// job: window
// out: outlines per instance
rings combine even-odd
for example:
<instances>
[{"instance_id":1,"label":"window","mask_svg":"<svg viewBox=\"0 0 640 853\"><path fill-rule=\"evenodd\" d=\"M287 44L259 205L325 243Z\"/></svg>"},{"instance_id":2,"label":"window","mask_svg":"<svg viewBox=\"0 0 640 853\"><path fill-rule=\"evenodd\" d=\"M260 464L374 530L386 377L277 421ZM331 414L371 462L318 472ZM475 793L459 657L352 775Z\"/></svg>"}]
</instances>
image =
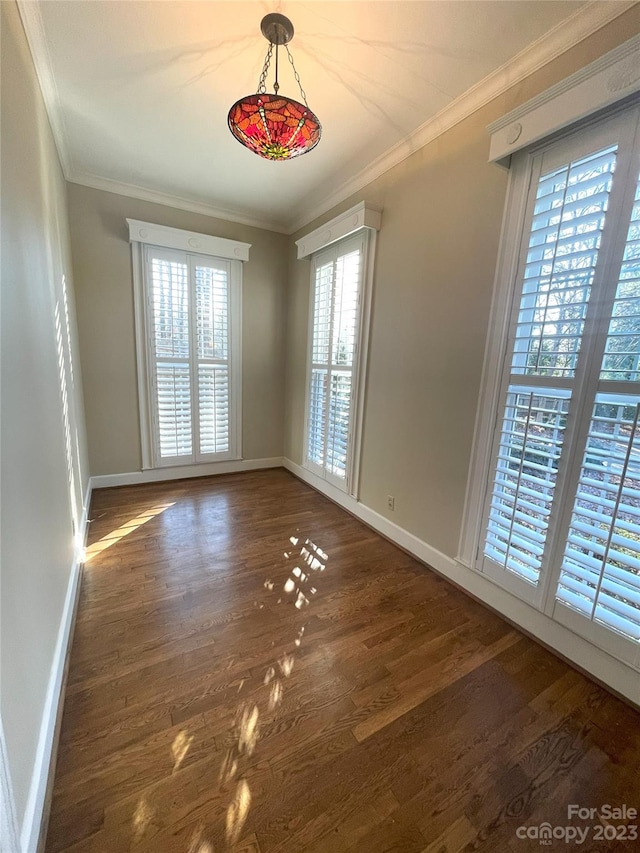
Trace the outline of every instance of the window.
<instances>
[{"instance_id":1,"label":"window","mask_svg":"<svg viewBox=\"0 0 640 853\"><path fill-rule=\"evenodd\" d=\"M376 236L381 224L381 212L363 201L296 241L298 259L311 258L311 285L303 466L326 482L353 496L357 496L360 441L364 403L364 368L366 364L369 318Z\"/></svg>"},{"instance_id":2,"label":"window","mask_svg":"<svg viewBox=\"0 0 640 853\"><path fill-rule=\"evenodd\" d=\"M511 233L513 245L510 318L507 322L500 389L494 399L491 453L478 538L476 568L568 627L621 659L640 668L640 211L640 108L633 107L530 152L514 155L510 211L521 209L519 236Z\"/></svg>"},{"instance_id":3,"label":"window","mask_svg":"<svg viewBox=\"0 0 640 853\"><path fill-rule=\"evenodd\" d=\"M363 326L362 319L364 269L367 257L368 233L364 231L314 255L312 261L310 344L307 385L305 466L342 490L350 491L352 486L359 371L359 356Z\"/></svg>"},{"instance_id":4,"label":"window","mask_svg":"<svg viewBox=\"0 0 640 853\"><path fill-rule=\"evenodd\" d=\"M240 363L241 261L136 242L136 308L144 467L164 467L235 459L240 457ZM206 248L209 241L230 255L226 241L148 225L143 231L170 243L186 241ZM166 231L172 232L173 239L166 239Z\"/></svg>"}]
</instances>

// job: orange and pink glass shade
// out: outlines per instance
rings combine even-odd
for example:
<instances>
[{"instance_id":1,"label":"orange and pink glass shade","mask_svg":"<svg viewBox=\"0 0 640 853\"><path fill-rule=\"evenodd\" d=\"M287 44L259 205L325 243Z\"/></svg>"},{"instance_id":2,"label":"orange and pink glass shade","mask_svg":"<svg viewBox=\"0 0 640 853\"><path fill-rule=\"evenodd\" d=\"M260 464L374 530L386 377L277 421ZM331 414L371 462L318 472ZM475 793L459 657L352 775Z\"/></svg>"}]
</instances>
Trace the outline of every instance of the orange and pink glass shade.
<instances>
[{"instance_id":1,"label":"orange and pink glass shade","mask_svg":"<svg viewBox=\"0 0 640 853\"><path fill-rule=\"evenodd\" d=\"M321 136L321 126L317 117L310 109L290 52L287 45L293 36L293 26L285 16L273 12L262 20L261 29L269 45L257 92L239 99L231 108L228 115L228 125L235 138L248 149L264 159L280 161L287 160L308 152L316 146ZM278 70L278 50L280 45L284 45L303 99L304 103L279 95ZM275 73L274 94L266 93L266 78L275 46Z\"/></svg>"}]
</instances>

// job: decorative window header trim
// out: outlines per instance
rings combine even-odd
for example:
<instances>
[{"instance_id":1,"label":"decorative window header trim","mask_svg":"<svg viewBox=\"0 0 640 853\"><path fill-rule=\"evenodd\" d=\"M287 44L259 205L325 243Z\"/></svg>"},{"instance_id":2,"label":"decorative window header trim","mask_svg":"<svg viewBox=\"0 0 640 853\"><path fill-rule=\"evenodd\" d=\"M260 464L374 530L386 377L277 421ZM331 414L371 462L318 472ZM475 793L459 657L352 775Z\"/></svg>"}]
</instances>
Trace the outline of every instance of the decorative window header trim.
<instances>
[{"instance_id":1,"label":"decorative window header trim","mask_svg":"<svg viewBox=\"0 0 640 853\"><path fill-rule=\"evenodd\" d=\"M231 260L248 261L251 244L184 230L131 219L127 219L129 230L129 240L133 243L142 243L166 248L198 253Z\"/></svg>"},{"instance_id":2,"label":"decorative window header trim","mask_svg":"<svg viewBox=\"0 0 640 853\"><path fill-rule=\"evenodd\" d=\"M297 259L306 258L318 251L363 228L367 228L377 231L381 228L381 212L375 209L365 202L361 202L295 242L298 248Z\"/></svg>"},{"instance_id":3,"label":"decorative window header trim","mask_svg":"<svg viewBox=\"0 0 640 853\"><path fill-rule=\"evenodd\" d=\"M489 160L506 165L511 154L620 100L640 91L640 35L636 35L624 43L544 92L489 125L487 129L491 136Z\"/></svg>"}]
</instances>

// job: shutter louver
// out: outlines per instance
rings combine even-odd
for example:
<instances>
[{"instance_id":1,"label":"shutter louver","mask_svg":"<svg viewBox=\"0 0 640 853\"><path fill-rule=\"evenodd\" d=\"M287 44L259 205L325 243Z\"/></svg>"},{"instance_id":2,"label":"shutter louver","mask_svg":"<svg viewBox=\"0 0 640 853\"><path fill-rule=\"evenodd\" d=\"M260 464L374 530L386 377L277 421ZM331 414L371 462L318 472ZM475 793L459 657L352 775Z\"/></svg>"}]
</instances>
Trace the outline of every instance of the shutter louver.
<instances>
[{"instance_id":1,"label":"shutter louver","mask_svg":"<svg viewBox=\"0 0 640 853\"><path fill-rule=\"evenodd\" d=\"M347 470L347 458L349 447L349 439L351 400L351 374L346 372L334 372L331 377L329 419L328 420L327 455L327 469L336 477L345 478Z\"/></svg>"},{"instance_id":2,"label":"shutter louver","mask_svg":"<svg viewBox=\"0 0 640 853\"><path fill-rule=\"evenodd\" d=\"M327 383L329 374L331 328L331 310L334 275L333 263L326 263L316 267L315 276L312 337L312 359L311 382L308 408L307 459L322 468L325 464Z\"/></svg>"},{"instance_id":3,"label":"shutter louver","mask_svg":"<svg viewBox=\"0 0 640 853\"><path fill-rule=\"evenodd\" d=\"M153 348L155 360L157 427L159 446L159 454L162 459L177 457L190 457L193 453L191 395L189 361L189 304L188 271L186 264L153 257L151 264L151 294L153 310Z\"/></svg>"},{"instance_id":4,"label":"shutter louver","mask_svg":"<svg viewBox=\"0 0 640 853\"><path fill-rule=\"evenodd\" d=\"M196 299L197 321L198 359L215 359L226 361L228 357L229 317L229 306L228 275L226 270L197 265L196 270Z\"/></svg>"},{"instance_id":5,"label":"shutter louver","mask_svg":"<svg viewBox=\"0 0 640 853\"><path fill-rule=\"evenodd\" d=\"M496 472L491 500L485 548L485 555L524 580L534 584L538 582L556 481L558 461L561 453L569 399L568 394L559 395L557 391L529 391L510 387L501 434Z\"/></svg>"},{"instance_id":6,"label":"shutter louver","mask_svg":"<svg viewBox=\"0 0 640 853\"><path fill-rule=\"evenodd\" d=\"M634 203L608 335L601 373L601 380L640 381L640 176L637 181Z\"/></svg>"},{"instance_id":7,"label":"shutter louver","mask_svg":"<svg viewBox=\"0 0 640 853\"><path fill-rule=\"evenodd\" d=\"M324 453L326 434L326 415L327 381L328 373L326 369L313 368L312 373L310 395L308 423L308 459L319 466L324 466Z\"/></svg>"},{"instance_id":8,"label":"shutter louver","mask_svg":"<svg viewBox=\"0 0 640 853\"><path fill-rule=\"evenodd\" d=\"M346 366L352 366L355 354L357 326L358 294L360 277L361 252L357 251L338 257L336 264L336 271L335 294L333 310L333 325L332 360L335 365Z\"/></svg>"},{"instance_id":9,"label":"shutter louver","mask_svg":"<svg viewBox=\"0 0 640 853\"><path fill-rule=\"evenodd\" d=\"M542 174L535 186L523 264L518 309L511 336L511 358L508 366L506 398L487 513L486 535L483 550L487 571L519 578L521 592L532 599L545 567L547 539L556 493L557 477L576 368L581 347L617 158L617 146L613 145Z\"/></svg>"},{"instance_id":10,"label":"shutter louver","mask_svg":"<svg viewBox=\"0 0 640 853\"><path fill-rule=\"evenodd\" d=\"M638 424L640 397L624 397L602 393L597 395L556 596L559 601L615 631L634 640L640 640L640 436Z\"/></svg>"},{"instance_id":11,"label":"shutter louver","mask_svg":"<svg viewBox=\"0 0 640 853\"><path fill-rule=\"evenodd\" d=\"M229 377L229 291L227 270L198 265L195 269L197 342L199 421L199 454L223 453L229 451L229 420L230 400Z\"/></svg>"},{"instance_id":12,"label":"shutter louver","mask_svg":"<svg viewBox=\"0 0 640 853\"><path fill-rule=\"evenodd\" d=\"M613 148L571 164L542 177L538 185L525 269L512 363L512 374L567 377L573 377L581 341L588 302L600 245L616 156Z\"/></svg>"},{"instance_id":13,"label":"shutter louver","mask_svg":"<svg viewBox=\"0 0 640 853\"><path fill-rule=\"evenodd\" d=\"M189 358L189 309L187 264L166 261L154 257L152 264L152 287L154 330L154 350L156 358Z\"/></svg>"},{"instance_id":14,"label":"shutter louver","mask_svg":"<svg viewBox=\"0 0 640 853\"><path fill-rule=\"evenodd\" d=\"M640 400L640 177L636 185L634 200L601 367L599 388L592 415L556 596L557 600L591 620L635 641L640 641L640 428L638 422ZM616 387L616 392L607 391L613 381Z\"/></svg>"},{"instance_id":15,"label":"shutter louver","mask_svg":"<svg viewBox=\"0 0 640 853\"><path fill-rule=\"evenodd\" d=\"M165 458L170 457L191 456L193 450L192 441L192 425L190 379L189 366L158 362L156 368L158 427L160 447L160 457Z\"/></svg>"},{"instance_id":16,"label":"shutter louver","mask_svg":"<svg viewBox=\"0 0 640 853\"><path fill-rule=\"evenodd\" d=\"M229 448L229 381L228 370L226 366L200 364L198 375L199 403L200 437L200 450L202 454L226 452Z\"/></svg>"},{"instance_id":17,"label":"shutter louver","mask_svg":"<svg viewBox=\"0 0 640 853\"><path fill-rule=\"evenodd\" d=\"M327 470L335 477L345 480L347 475L352 402L352 374L356 345L359 282L360 278L361 252L357 250L337 257L335 268L335 282L332 315L331 375L328 406L326 464Z\"/></svg>"},{"instance_id":18,"label":"shutter louver","mask_svg":"<svg viewBox=\"0 0 640 853\"><path fill-rule=\"evenodd\" d=\"M329 365L329 354L333 276L333 264L324 264L316 269L316 277L314 299L313 337L312 346L312 363L322 365Z\"/></svg>"}]
</instances>

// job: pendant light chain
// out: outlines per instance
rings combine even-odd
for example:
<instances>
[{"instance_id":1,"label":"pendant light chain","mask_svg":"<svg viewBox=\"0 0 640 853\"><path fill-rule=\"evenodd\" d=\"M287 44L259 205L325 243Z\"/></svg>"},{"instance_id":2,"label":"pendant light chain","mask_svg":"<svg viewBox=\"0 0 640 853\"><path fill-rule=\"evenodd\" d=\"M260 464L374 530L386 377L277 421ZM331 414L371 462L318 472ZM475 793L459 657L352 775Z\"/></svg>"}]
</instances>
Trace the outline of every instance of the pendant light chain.
<instances>
[{"instance_id":1,"label":"pendant light chain","mask_svg":"<svg viewBox=\"0 0 640 853\"><path fill-rule=\"evenodd\" d=\"M293 58L290 52L287 44L285 44L285 48L287 52L289 60L293 69L295 79L298 84L302 98L304 102L308 109L310 109L307 101L306 94L301 84L301 80L294 63Z\"/></svg>"},{"instance_id":2,"label":"pendant light chain","mask_svg":"<svg viewBox=\"0 0 640 853\"><path fill-rule=\"evenodd\" d=\"M273 44L269 42L269 45L265 59L263 67L259 80L259 84L257 90L257 94L266 94L266 79L272 55L273 49Z\"/></svg>"}]
</instances>

